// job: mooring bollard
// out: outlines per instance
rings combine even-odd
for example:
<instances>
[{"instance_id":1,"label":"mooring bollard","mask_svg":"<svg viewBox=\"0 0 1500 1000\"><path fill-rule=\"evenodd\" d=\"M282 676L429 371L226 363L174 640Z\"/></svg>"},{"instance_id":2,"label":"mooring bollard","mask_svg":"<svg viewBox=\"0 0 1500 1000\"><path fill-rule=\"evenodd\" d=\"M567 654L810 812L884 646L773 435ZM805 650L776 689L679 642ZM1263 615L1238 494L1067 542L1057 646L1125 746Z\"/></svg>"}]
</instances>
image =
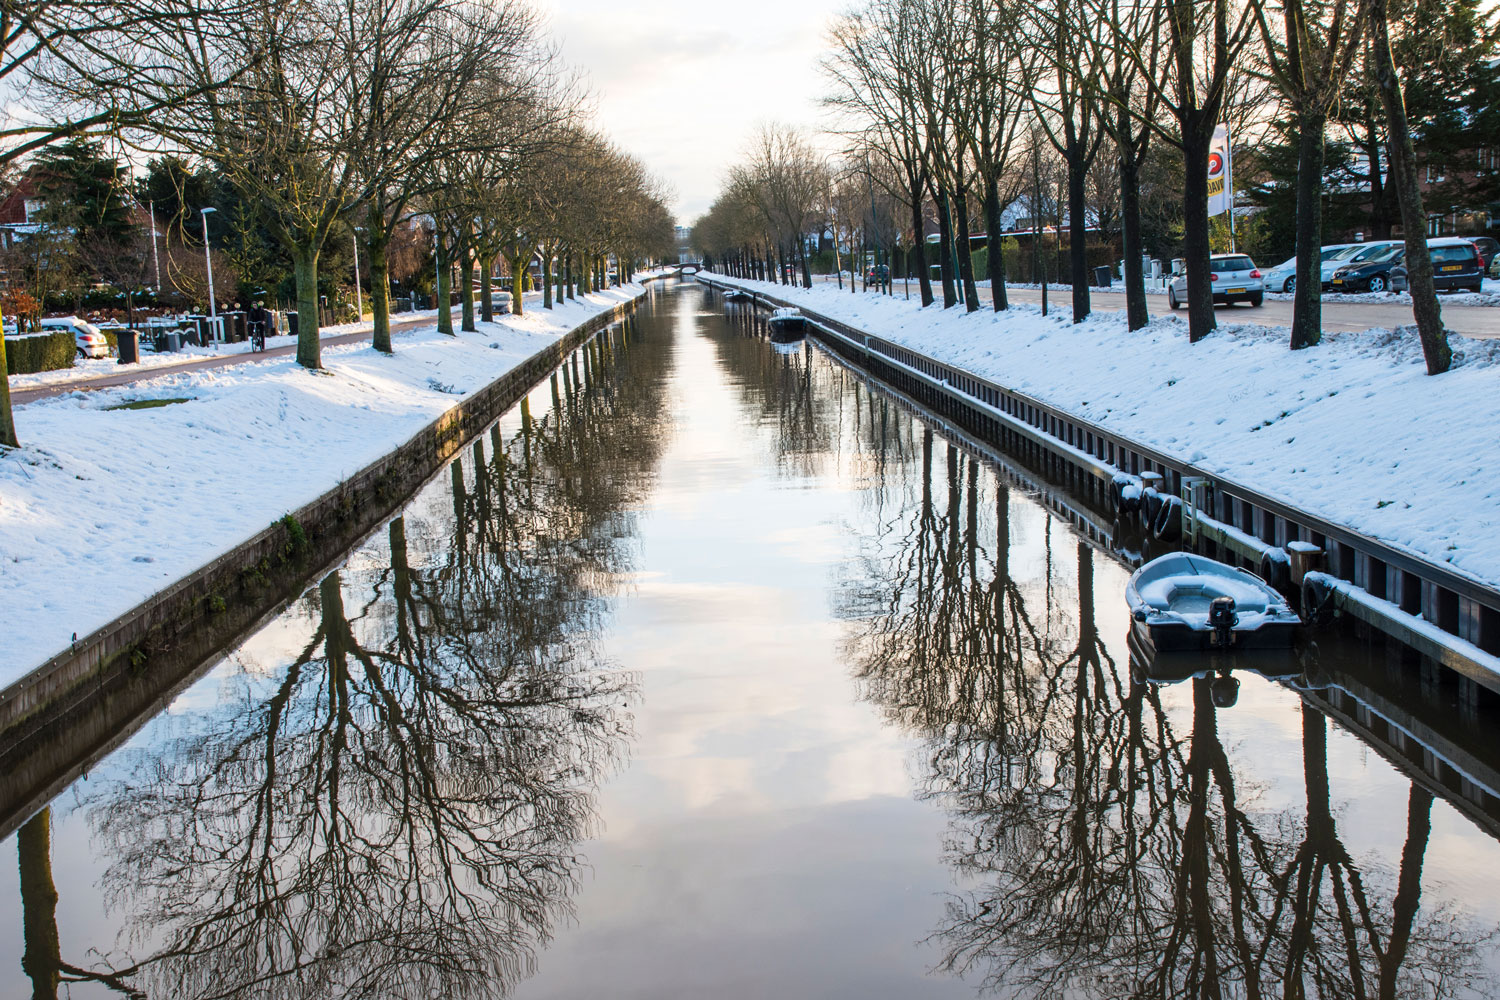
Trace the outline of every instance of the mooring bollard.
<instances>
[{"instance_id":1,"label":"mooring bollard","mask_svg":"<svg viewBox=\"0 0 1500 1000\"><path fill-rule=\"evenodd\" d=\"M1291 541L1285 546L1289 559L1289 572L1292 585L1300 587L1307 572L1322 570L1324 550L1313 543L1301 541Z\"/></svg>"}]
</instances>

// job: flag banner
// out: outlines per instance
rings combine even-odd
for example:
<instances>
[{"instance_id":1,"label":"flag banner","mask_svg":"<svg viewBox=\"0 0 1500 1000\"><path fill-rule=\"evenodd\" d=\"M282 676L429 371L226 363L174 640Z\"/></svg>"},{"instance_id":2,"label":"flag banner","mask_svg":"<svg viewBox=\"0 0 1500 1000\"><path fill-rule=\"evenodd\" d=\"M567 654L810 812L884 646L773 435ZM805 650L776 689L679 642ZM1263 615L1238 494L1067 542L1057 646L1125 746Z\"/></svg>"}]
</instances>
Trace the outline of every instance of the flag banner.
<instances>
[{"instance_id":1,"label":"flag banner","mask_svg":"<svg viewBox=\"0 0 1500 1000\"><path fill-rule=\"evenodd\" d=\"M1210 148L1208 163L1208 216L1213 217L1230 210L1232 206L1231 184L1230 180L1232 167L1230 133L1227 124L1221 124L1215 130Z\"/></svg>"}]
</instances>

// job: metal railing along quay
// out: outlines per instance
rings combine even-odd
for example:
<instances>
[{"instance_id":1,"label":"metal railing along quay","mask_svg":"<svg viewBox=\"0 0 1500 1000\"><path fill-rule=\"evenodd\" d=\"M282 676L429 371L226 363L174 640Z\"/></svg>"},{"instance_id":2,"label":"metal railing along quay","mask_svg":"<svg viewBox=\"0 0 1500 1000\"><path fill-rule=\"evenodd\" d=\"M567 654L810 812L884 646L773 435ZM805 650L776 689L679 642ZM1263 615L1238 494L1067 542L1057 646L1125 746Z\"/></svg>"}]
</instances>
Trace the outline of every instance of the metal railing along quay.
<instances>
[{"instance_id":1,"label":"metal railing along quay","mask_svg":"<svg viewBox=\"0 0 1500 1000\"><path fill-rule=\"evenodd\" d=\"M1090 503L1107 510L1115 506L1119 484L1127 478L1180 510L1183 540L1207 554L1267 575L1267 569L1288 574L1282 582L1297 587L1312 585L1337 608L1404 642L1424 657L1424 671L1439 665L1453 670L1461 698L1475 702L1481 689L1500 693L1500 590L1265 495L1250 486L1201 469L1037 399L888 340L803 308L810 329L833 350L979 437L1035 459ZM760 305L798 305L746 288ZM716 289L742 289L701 272L696 279Z\"/></svg>"}]
</instances>

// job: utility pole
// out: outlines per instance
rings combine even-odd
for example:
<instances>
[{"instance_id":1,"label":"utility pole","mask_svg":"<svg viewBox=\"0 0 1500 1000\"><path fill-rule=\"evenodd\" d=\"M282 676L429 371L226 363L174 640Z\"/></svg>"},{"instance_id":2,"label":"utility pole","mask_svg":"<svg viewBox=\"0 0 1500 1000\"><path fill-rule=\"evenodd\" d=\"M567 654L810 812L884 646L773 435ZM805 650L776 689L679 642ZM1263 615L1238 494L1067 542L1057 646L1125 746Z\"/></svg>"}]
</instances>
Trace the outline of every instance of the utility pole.
<instances>
[{"instance_id":1,"label":"utility pole","mask_svg":"<svg viewBox=\"0 0 1500 1000\"><path fill-rule=\"evenodd\" d=\"M357 234L365 230L361 227L354 227L351 235L354 259L354 280L356 296L356 307L357 313L356 322L362 321L363 314L358 249L358 239Z\"/></svg>"},{"instance_id":2,"label":"utility pole","mask_svg":"<svg viewBox=\"0 0 1500 1000\"><path fill-rule=\"evenodd\" d=\"M218 210L212 207L205 207L200 210L202 221L205 257L207 273L209 306L210 312L209 337L213 338L216 334L217 320L212 265L208 232L207 215Z\"/></svg>"},{"instance_id":3,"label":"utility pole","mask_svg":"<svg viewBox=\"0 0 1500 1000\"><path fill-rule=\"evenodd\" d=\"M160 290L160 274L156 222L154 214L154 201L148 202L151 228L151 238L155 279L154 284L155 291L159 294Z\"/></svg>"}]
</instances>

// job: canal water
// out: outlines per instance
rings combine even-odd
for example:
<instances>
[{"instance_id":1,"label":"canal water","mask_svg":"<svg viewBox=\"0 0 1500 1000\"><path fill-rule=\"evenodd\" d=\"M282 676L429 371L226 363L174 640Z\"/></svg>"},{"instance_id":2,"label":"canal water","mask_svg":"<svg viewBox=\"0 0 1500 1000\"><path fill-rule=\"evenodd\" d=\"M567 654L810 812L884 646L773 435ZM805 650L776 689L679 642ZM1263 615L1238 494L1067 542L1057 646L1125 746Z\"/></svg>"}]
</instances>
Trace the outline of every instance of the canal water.
<instances>
[{"instance_id":1,"label":"canal water","mask_svg":"<svg viewBox=\"0 0 1500 1000\"><path fill-rule=\"evenodd\" d=\"M1041 490L1025 466L969 448L811 344L771 345L761 318L694 285L660 288L638 314L585 346L326 577L196 680L0 845L0 999L34 997L1022 997L1473 997L1500 993L1500 812L1494 801L1495 719L1394 649L1350 635L1323 634L1260 669L1153 682L1127 648L1126 563L1073 527L1065 494Z\"/></svg>"}]
</instances>

